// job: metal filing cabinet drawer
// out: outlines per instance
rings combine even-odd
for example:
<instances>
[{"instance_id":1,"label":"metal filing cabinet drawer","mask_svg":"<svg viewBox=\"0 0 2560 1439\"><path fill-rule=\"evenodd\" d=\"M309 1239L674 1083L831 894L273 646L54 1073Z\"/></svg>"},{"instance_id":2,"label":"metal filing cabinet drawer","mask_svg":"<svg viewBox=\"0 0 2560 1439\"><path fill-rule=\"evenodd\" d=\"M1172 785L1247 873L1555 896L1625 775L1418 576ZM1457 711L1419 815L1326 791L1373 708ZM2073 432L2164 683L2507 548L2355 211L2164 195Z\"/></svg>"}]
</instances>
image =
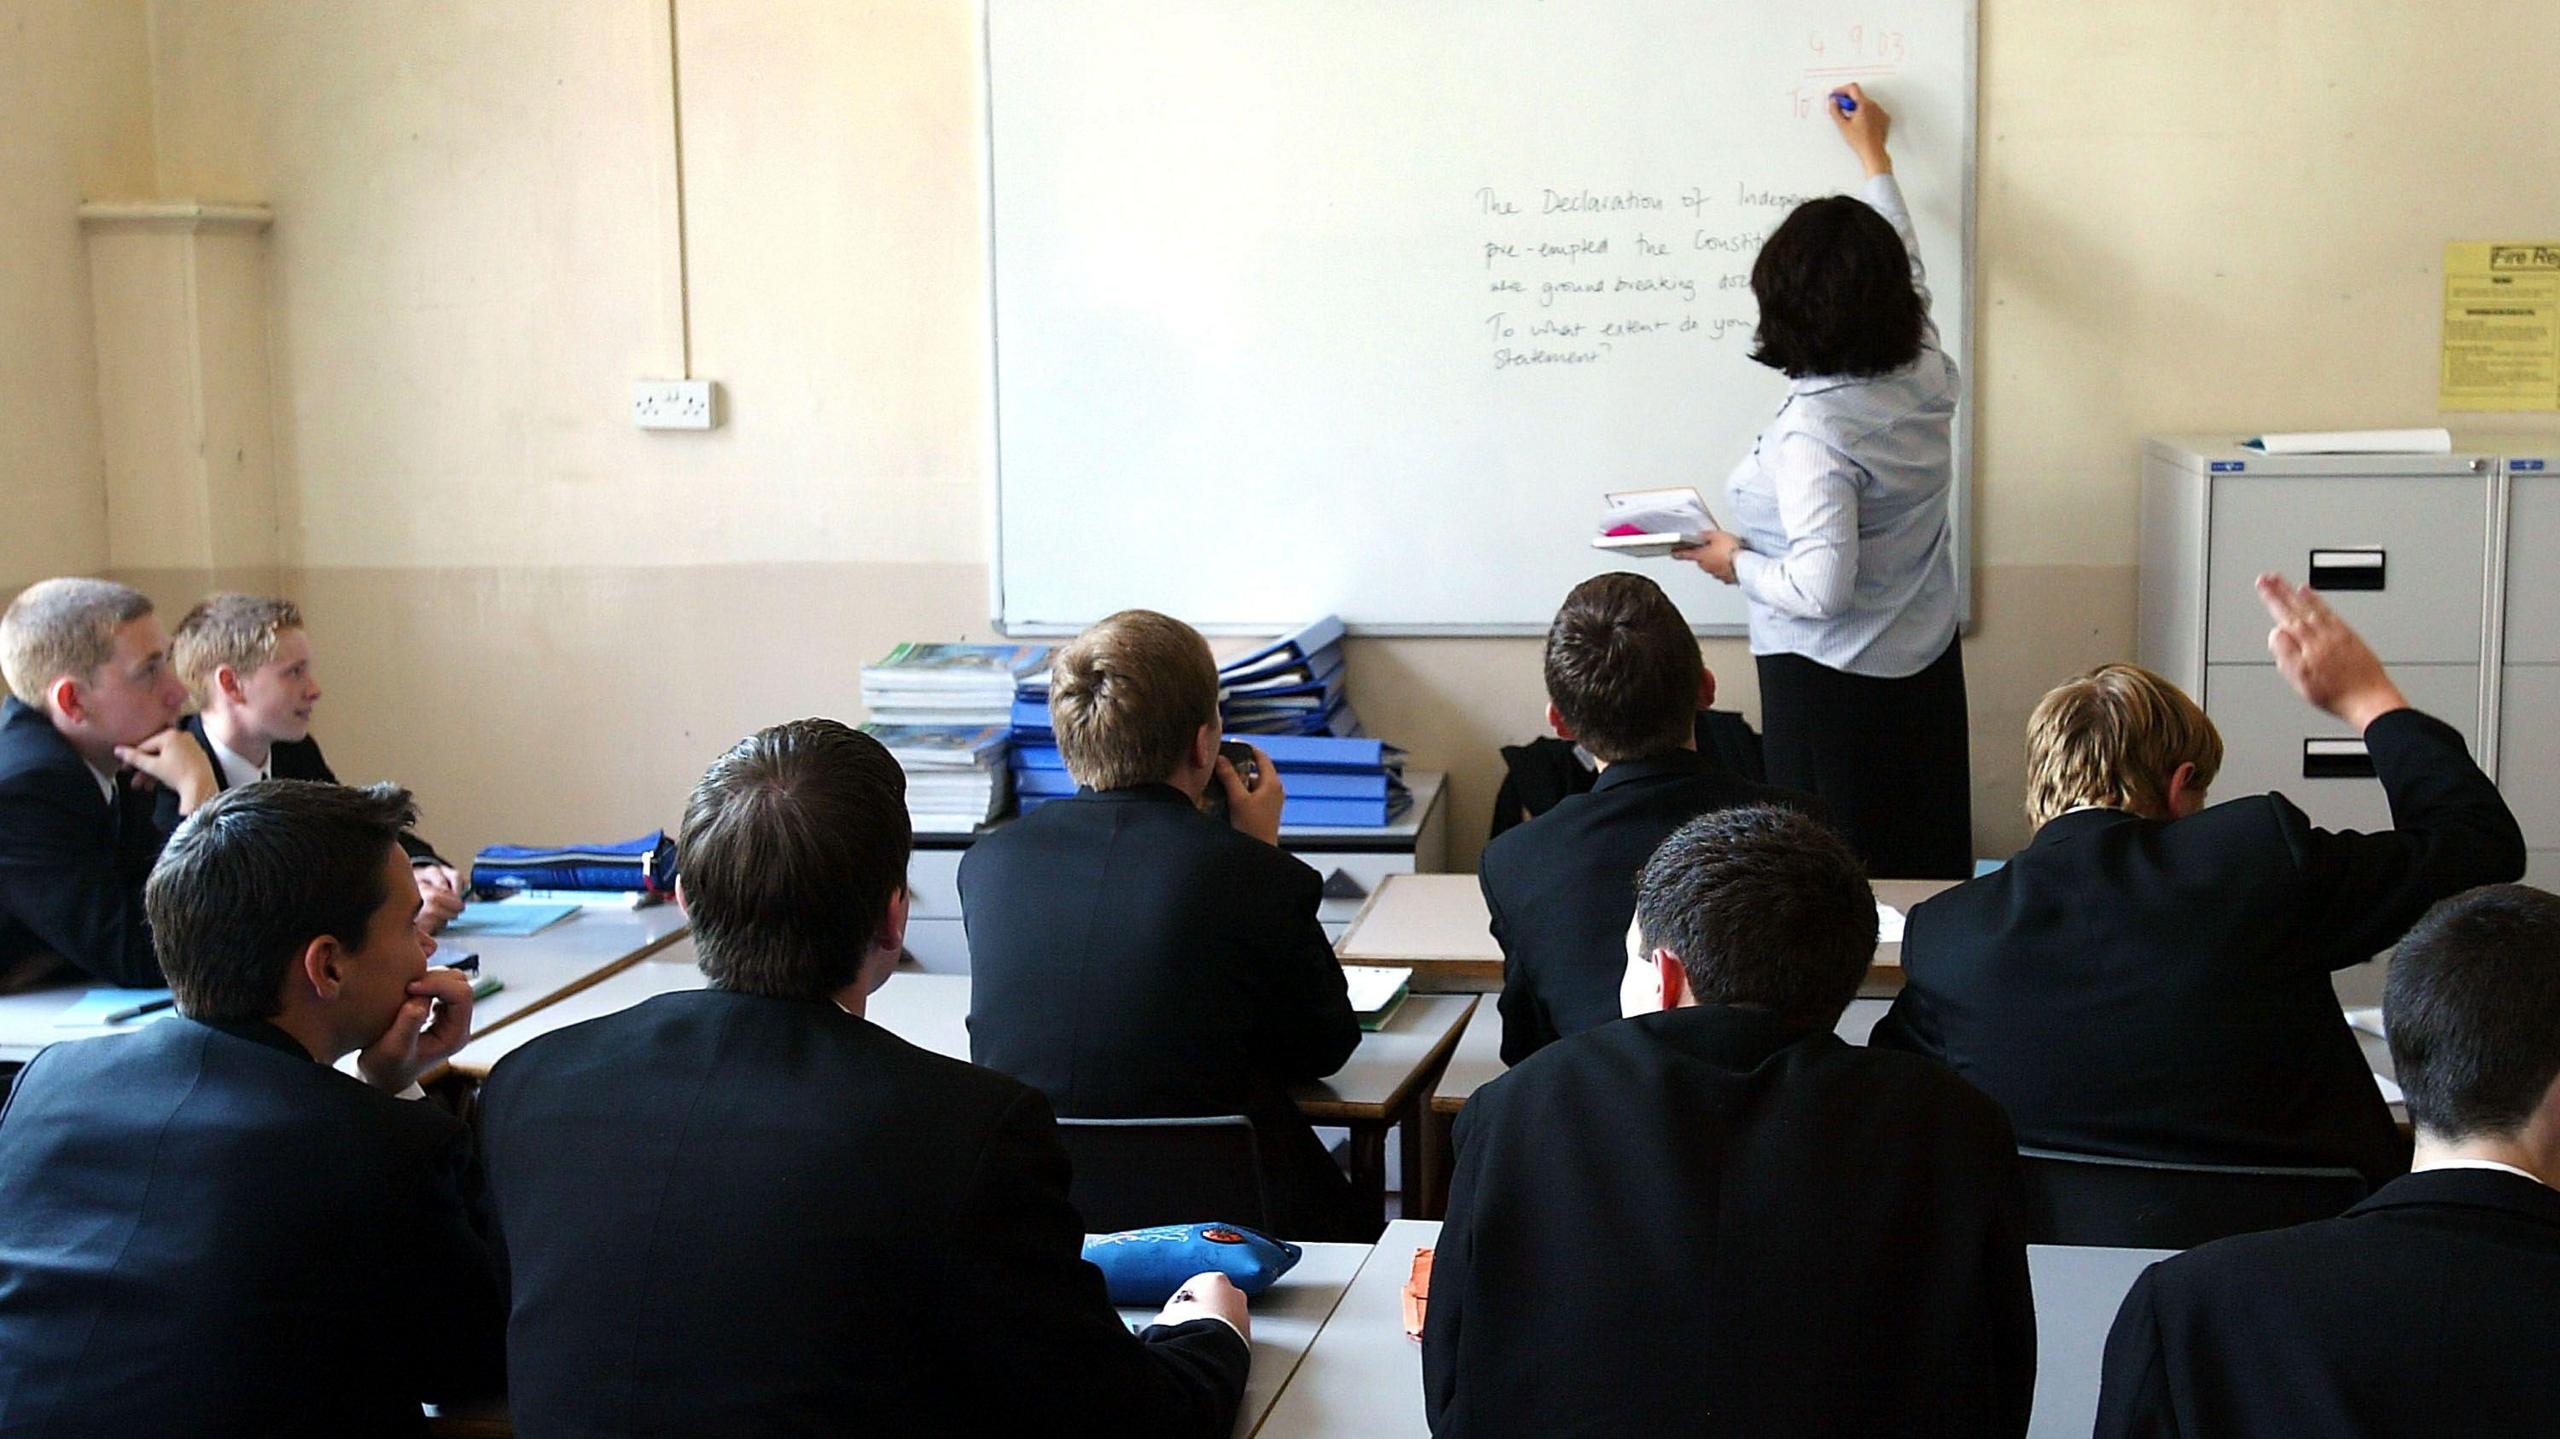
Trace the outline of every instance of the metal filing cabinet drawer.
<instances>
[{"instance_id":1,"label":"metal filing cabinet drawer","mask_svg":"<svg viewBox=\"0 0 2560 1439\"><path fill-rule=\"evenodd\" d=\"M2560 473L2544 471L2511 474L2506 583L2505 658L2509 664L2560 664ZM2545 744L2560 742L2560 732L2547 728L2539 732Z\"/></svg>"},{"instance_id":2,"label":"metal filing cabinet drawer","mask_svg":"<svg viewBox=\"0 0 2560 1439\"><path fill-rule=\"evenodd\" d=\"M2481 659L2490 481L2463 476L2245 476L2222 477L2211 498L2207 663L2265 663L2269 623L2252 585L2257 573L2272 571L2315 586L2388 663L2477 663Z\"/></svg>"},{"instance_id":3,"label":"metal filing cabinet drawer","mask_svg":"<svg viewBox=\"0 0 2560 1439\"><path fill-rule=\"evenodd\" d=\"M2528 848L2560 848L2560 664L2506 666L2502 680L2498 785L2522 828Z\"/></svg>"},{"instance_id":4,"label":"metal filing cabinet drawer","mask_svg":"<svg viewBox=\"0 0 2560 1439\"><path fill-rule=\"evenodd\" d=\"M2346 726L2297 697L2273 665L2209 665L2205 706L2226 744L2225 762L2208 795L2209 800L2269 791L2281 792L2323 828L2372 831L2390 828L2388 802L2363 753L2360 739ZM2459 729L2475 754L2478 750L2479 670L2476 665L2396 665L2391 675L2413 705Z\"/></svg>"}]
</instances>

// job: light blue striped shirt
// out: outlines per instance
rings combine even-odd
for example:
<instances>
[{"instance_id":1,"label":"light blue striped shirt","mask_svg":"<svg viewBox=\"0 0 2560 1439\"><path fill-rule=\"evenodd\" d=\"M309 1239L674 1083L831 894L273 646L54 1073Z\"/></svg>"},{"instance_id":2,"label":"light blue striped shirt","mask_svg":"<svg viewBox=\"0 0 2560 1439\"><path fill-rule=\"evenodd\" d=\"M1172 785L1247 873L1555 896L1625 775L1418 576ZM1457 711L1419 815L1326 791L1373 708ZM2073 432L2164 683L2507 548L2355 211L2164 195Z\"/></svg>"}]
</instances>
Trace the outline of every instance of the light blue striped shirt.
<instances>
[{"instance_id":1,"label":"light blue striped shirt","mask_svg":"<svg viewBox=\"0 0 2560 1439\"><path fill-rule=\"evenodd\" d=\"M1951 423L1958 396L1958 372L1932 320L1924 320L1923 351L1909 366L1879 377L1798 377L1776 416L1726 482L1734 531L1746 547L1735 555L1735 576L1748 602L1750 647L1755 655L1794 653L1847 673L1886 678L1908 677L1939 658L1956 632L1956 593L1949 500L1952 477ZM1895 179L1889 174L1869 178L1860 197L1892 224L1906 246L1924 307L1929 299L1912 224Z\"/></svg>"}]
</instances>

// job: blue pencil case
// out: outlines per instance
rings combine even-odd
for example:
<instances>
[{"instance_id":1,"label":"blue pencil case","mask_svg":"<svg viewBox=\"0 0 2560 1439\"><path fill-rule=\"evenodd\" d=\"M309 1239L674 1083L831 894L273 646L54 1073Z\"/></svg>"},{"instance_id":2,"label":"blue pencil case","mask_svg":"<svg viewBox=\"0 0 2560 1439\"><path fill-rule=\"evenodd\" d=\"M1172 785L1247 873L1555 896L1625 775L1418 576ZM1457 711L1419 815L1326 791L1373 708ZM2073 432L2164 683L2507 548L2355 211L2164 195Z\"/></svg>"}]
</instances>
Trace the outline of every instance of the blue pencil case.
<instances>
[{"instance_id":1,"label":"blue pencil case","mask_svg":"<svg viewBox=\"0 0 2560 1439\"><path fill-rule=\"evenodd\" d=\"M1093 1237L1084 1244L1083 1257L1102 1271L1112 1303L1124 1306L1158 1306L1167 1301L1183 1282L1202 1272L1221 1272L1247 1296L1263 1293L1303 1257L1303 1248L1240 1226L1218 1223L1152 1227Z\"/></svg>"}]
</instances>

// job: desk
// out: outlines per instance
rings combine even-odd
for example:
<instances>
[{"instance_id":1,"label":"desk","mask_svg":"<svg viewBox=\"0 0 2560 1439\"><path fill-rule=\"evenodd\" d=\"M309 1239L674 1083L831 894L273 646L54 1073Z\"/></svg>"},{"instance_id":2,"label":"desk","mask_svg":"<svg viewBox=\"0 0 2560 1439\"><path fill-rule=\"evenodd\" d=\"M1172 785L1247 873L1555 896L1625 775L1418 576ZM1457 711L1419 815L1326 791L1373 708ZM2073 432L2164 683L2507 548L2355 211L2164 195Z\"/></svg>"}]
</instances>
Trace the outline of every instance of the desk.
<instances>
[{"instance_id":1,"label":"desk","mask_svg":"<svg viewBox=\"0 0 2560 1439\"><path fill-rule=\"evenodd\" d=\"M1301 1110L1313 1124L1348 1127L1353 1133L1353 1176L1365 1203L1383 1213L1385 1133L1400 1122L1405 1126L1408 1174L1425 1166L1420 1121L1437 1067L1452 1047L1475 1001L1471 996L1411 995L1385 1028L1364 1034L1348 1063L1332 1078L1291 1088ZM659 957L629 967L545 1010L536 1017L465 1045L450 1061L457 1072L481 1077L509 1052L543 1033L630 1007L660 994L703 987L689 941L672 947ZM868 1000L867 1014L876 1023L923 1049L966 1061L970 1053L966 1022L970 990L969 977L901 970Z\"/></svg>"},{"instance_id":2,"label":"desk","mask_svg":"<svg viewBox=\"0 0 2560 1439\"><path fill-rule=\"evenodd\" d=\"M493 1031L578 991L678 940L687 928L681 911L669 903L640 910L584 910L532 936L470 935L438 940L450 950L472 949L482 955L482 971L504 981L505 988L474 1004L474 1035ZM23 1062L48 1043L133 1030L136 1025L69 1029L54 1027L52 1018L93 986L92 980L76 978L51 986L0 998L0 1062Z\"/></svg>"},{"instance_id":3,"label":"desk","mask_svg":"<svg viewBox=\"0 0 2560 1439\"><path fill-rule=\"evenodd\" d=\"M1437 1244L1438 1222L1401 1220L1388 1226L1259 1432L1260 1439L1313 1439L1317 1436L1425 1436L1423 1413L1420 1346L1402 1333L1402 1291L1415 1249ZM2143 1268L2170 1252L2031 1246L2027 1249L2037 1313L2038 1371L2031 1436L2087 1436L2094 1425L2104 1338L2126 1291Z\"/></svg>"},{"instance_id":4,"label":"desk","mask_svg":"<svg viewBox=\"0 0 2560 1439\"><path fill-rule=\"evenodd\" d=\"M1233 1433L1239 1439L1254 1434L1295 1373L1371 1249L1359 1244L1309 1243L1300 1262L1268 1290L1250 1301L1252 1362ZM439 1439L510 1439L514 1432L503 1402L449 1408L429 1419L429 1433ZM1118 1313L1133 1328L1153 1319L1155 1310L1122 1307Z\"/></svg>"},{"instance_id":5,"label":"desk","mask_svg":"<svg viewBox=\"0 0 2560 1439\"><path fill-rule=\"evenodd\" d=\"M1409 874L1389 877L1373 894L1337 942L1336 954L1345 963L1412 967L1415 991L1494 993L1502 987L1502 954L1489 932L1490 915L1476 878L1470 875ZM1901 943L1880 941L1861 994L1888 998L1902 987ZM1951 880L1878 880L1872 885L1879 901L1902 912L1958 883Z\"/></svg>"}]
</instances>

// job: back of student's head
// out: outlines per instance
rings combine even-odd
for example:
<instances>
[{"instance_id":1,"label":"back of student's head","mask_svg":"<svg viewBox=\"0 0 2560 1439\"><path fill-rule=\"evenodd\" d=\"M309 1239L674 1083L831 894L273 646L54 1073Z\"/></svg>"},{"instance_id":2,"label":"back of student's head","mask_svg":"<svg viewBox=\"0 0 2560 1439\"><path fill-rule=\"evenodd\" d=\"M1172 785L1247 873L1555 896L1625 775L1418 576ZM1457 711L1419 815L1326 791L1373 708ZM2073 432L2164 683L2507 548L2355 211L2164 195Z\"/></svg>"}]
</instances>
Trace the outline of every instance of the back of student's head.
<instances>
[{"instance_id":1,"label":"back of student's head","mask_svg":"<svg viewBox=\"0 0 2560 1439\"><path fill-rule=\"evenodd\" d=\"M2385 985L2384 1014L2389 1046L2414 1126L2444 1139L2512 1134L2522 1129L2560 1074L2560 896L2513 883L2475 889L2436 904L2394 949Z\"/></svg>"},{"instance_id":2,"label":"back of student's head","mask_svg":"<svg viewBox=\"0 0 2560 1439\"><path fill-rule=\"evenodd\" d=\"M144 887L155 953L183 1014L201 1020L226 1023L276 1015L286 978L311 940L330 935L349 951L362 952L373 916L386 900L386 857L416 815L408 791L387 784L360 788L295 780L267 780L221 792L195 811L168 840Z\"/></svg>"},{"instance_id":3,"label":"back of student's head","mask_svg":"<svg viewBox=\"0 0 2560 1439\"><path fill-rule=\"evenodd\" d=\"M216 671L227 665L243 677L266 665L275 655L280 634L303 627L303 616L292 602L283 598L219 592L197 603L183 616L171 637L173 666L199 707L206 703Z\"/></svg>"},{"instance_id":4,"label":"back of student's head","mask_svg":"<svg viewBox=\"0 0 2560 1439\"><path fill-rule=\"evenodd\" d=\"M831 719L804 719L759 730L715 761L695 788L686 807L679 849L684 899L701 968L717 987L768 997L828 998L854 981L905 875L912 839L902 770L878 740Z\"/></svg>"},{"instance_id":5,"label":"back of student's head","mask_svg":"<svg viewBox=\"0 0 2560 1439\"><path fill-rule=\"evenodd\" d=\"M2124 809L2156 816L2167 813L2169 779L2182 764L2195 765L2194 790L2200 794L2218 774L2224 744L2214 724L2194 701L2170 681L2138 666L2118 663L2101 666L2049 690L2032 712L2028 726L2027 814L2034 827L2082 804Z\"/></svg>"},{"instance_id":6,"label":"back of student's head","mask_svg":"<svg viewBox=\"0 0 2560 1439\"><path fill-rule=\"evenodd\" d=\"M1795 377L1826 375L1861 376L1887 373L1913 362L1921 352L1926 312L1910 277L1908 252L1890 222L1861 200L1832 195L1800 204L1767 239L1755 260L1749 281L1760 313L1752 359Z\"/></svg>"},{"instance_id":7,"label":"back of student's head","mask_svg":"<svg viewBox=\"0 0 2560 1439\"><path fill-rule=\"evenodd\" d=\"M77 577L44 580L21 591L0 615L0 668L10 692L28 706L42 708L52 683L65 674L87 682L112 655L116 631L125 624L153 613L153 603L139 591L112 581Z\"/></svg>"},{"instance_id":8,"label":"back of student's head","mask_svg":"<svg viewBox=\"0 0 2560 1439\"><path fill-rule=\"evenodd\" d=\"M1875 899L1863 867L1851 848L1827 827L1795 811L1770 805L1711 812L1684 825L1657 849L1640 876L1636 916L1643 945L1675 954L1699 1003L1767 1008L1795 1028L1830 1027L1855 996L1874 954L1878 935Z\"/></svg>"},{"instance_id":9,"label":"back of student's head","mask_svg":"<svg viewBox=\"0 0 2560 1439\"><path fill-rule=\"evenodd\" d=\"M1162 781L1176 773L1201 726L1218 721L1217 668L1206 641L1190 626L1157 612L1127 609L1100 621L1057 650L1050 669L1050 715L1065 765L1077 783L1100 791Z\"/></svg>"},{"instance_id":10,"label":"back of student's head","mask_svg":"<svg viewBox=\"0 0 2560 1439\"><path fill-rule=\"evenodd\" d=\"M1583 747L1605 763L1642 758L1682 747L1693 739L1704 668L1696 639L1676 607L1653 580L1629 573L1611 573L1585 580L1569 593L1547 632L1543 676L1549 699Z\"/></svg>"}]
</instances>

